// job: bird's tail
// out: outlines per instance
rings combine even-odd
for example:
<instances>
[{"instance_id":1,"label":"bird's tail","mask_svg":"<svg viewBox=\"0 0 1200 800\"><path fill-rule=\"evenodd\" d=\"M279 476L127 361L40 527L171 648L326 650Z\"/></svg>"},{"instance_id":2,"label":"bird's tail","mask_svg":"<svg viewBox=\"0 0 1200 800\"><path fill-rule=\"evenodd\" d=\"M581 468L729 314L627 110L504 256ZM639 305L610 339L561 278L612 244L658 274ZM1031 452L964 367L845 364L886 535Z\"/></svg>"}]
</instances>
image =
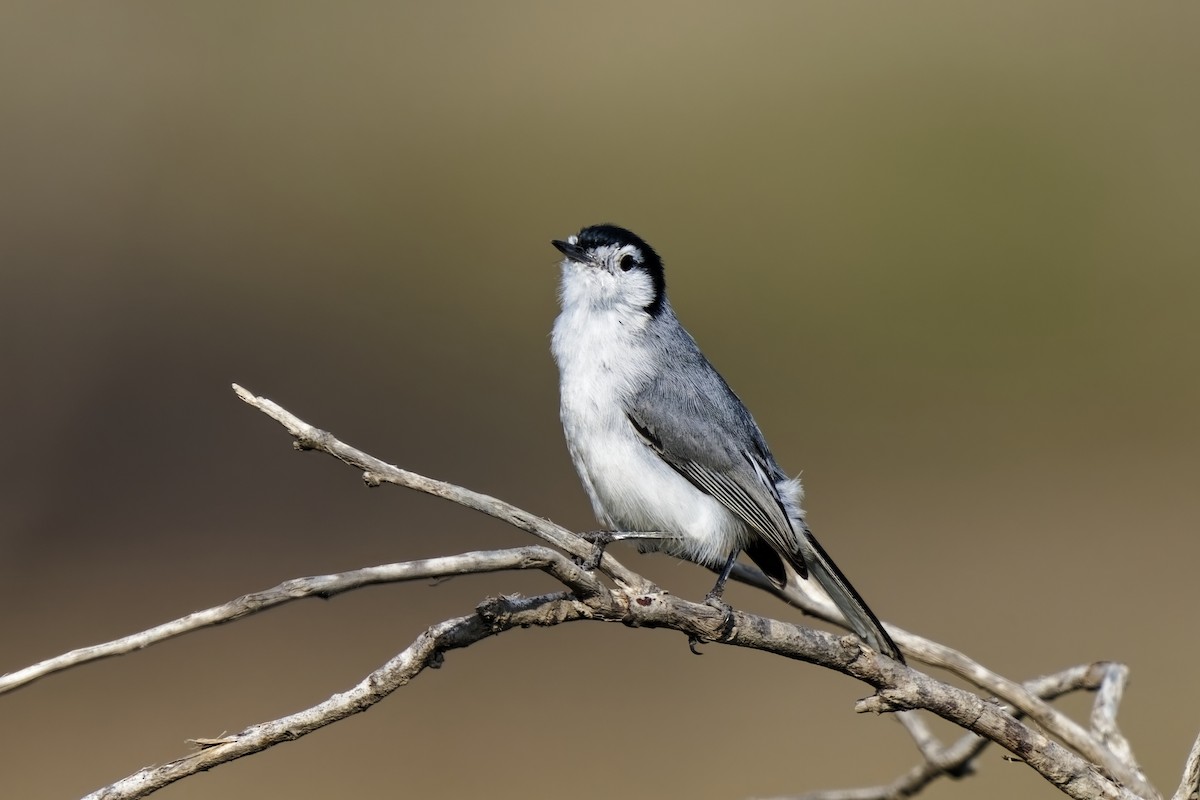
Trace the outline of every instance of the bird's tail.
<instances>
[{"instance_id":1,"label":"bird's tail","mask_svg":"<svg viewBox=\"0 0 1200 800\"><path fill-rule=\"evenodd\" d=\"M801 526L801 555L808 572L819 582L842 613L855 633L874 649L902 663L904 659L898 647L884 629L881 623L862 598L824 550L806 526ZM802 572L800 565L792 565Z\"/></svg>"}]
</instances>

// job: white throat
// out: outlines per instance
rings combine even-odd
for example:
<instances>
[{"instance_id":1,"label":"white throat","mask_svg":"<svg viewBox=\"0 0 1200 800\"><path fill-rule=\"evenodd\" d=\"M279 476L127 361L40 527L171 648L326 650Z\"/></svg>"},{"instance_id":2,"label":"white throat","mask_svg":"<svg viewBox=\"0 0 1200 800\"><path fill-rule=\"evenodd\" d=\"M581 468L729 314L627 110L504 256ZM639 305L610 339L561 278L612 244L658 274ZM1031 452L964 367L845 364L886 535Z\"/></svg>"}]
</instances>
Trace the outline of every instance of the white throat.
<instances>
[{"instance_id":1,"label":"white throat","mask_svg":"<svg viewBox=\"0 0 1200 800\"><path fill-rule=\"evenodd\" d=\"M639 388L649 376L649 359L639 357L646 346L646 331L654 321L644 309L646 302L640 295L632 298L616 289L614 276L601 270L569 262L563 266L563 278L560 291L562 310L555 322L552 335L552 353L561 372L564 394L572 389L609 393L615 399ZM669 308L664 308L662 313L670 313Z\"/></svg>"}]
</instances>

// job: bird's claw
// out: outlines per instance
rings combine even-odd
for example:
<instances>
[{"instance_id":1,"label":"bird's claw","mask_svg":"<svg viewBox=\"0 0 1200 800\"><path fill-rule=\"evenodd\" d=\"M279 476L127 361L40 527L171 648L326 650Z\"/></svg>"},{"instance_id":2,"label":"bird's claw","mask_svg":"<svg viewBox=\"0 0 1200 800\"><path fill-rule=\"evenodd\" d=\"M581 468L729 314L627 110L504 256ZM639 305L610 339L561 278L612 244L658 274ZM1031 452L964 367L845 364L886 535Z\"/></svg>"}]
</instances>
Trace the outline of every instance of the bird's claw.
<instances>
[{"instance_id":1,"label":"bird's claw","mask_svg":"<svg viewBox=\"0 0 1200 800\"><path fill-rule=\"evenodd\" d=\"M726 641L732 634L735 628L734 613L733 607L723 600L719 593L710 592L705 598L704 604L717 610L722 612L723 616L720 628L721 633L717 640L721 641Z\"/></svg>"},{"instance_id":2,"label":"bird's claw","mask_svg":"<svg viewBox=\"0 0 1200 800\"><path fill-rule=\"evenodd\" d=\"M593 553L585 559L579 559L580 567L587 571L593 571L598 568L602 560L607 546L617 539L611 531L591 531L578 534L581 538L593 545Z\"/></svg>"}]
</instances>

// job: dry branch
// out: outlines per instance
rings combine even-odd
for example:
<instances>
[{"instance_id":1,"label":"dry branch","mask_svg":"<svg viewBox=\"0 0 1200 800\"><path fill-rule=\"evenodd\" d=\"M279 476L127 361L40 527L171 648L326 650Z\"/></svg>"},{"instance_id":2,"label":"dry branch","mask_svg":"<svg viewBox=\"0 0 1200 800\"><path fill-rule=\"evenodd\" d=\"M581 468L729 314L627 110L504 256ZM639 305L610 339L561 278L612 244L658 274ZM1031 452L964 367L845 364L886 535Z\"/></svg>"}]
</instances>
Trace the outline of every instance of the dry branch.
<instances>
[{"instance_id":1,"label":"dry branch","mask_svg":"<svg viewBox=\"0 0 1200 800\"><path fill-rule=\"evenodd\" d=\"M365 710L410 681L427 667L439 665L446 651L464 647L513 627L531 624L544 613L547 606L557 603L570 603L566 593L512 602L503 622L489 621L480 613L443 621L427 629L407 648L347 691L334 695L324 702L292 715L251 726L236 734L207 741L200 751L160 766L148 767L86 796L84 800L130 800L143 797L183 778L297 738L351 715Z\"/></svg>"},{"instance_id":2,"label":"dry branch","mask_svg":"<svg viewBox=\"0 0 1200 800\"><path fill-rule=\"evenodd\" d=\"M987 698L953 686L879 655L856 639L741 612L722 605L690 603L662 590L606 553L592 570L583 565L596 553L593 546L572 532L497 499L394 467L304 422L271 401L234 386L241 399L275 419L291 433L298 449L322 451L362 471L367 484L391 483L432 494L502 519L551 545L478 552L292 580L124 638L67 653L0 678L0 692L8 691L56 671L141 648L199 628L227 622L301 597L328 596L372 584L461 574L529 569L543 570L563 586L565 590L532 598L501 597L485 600L472 613L432 625L403 651L352 688L304 711L249 727L233 735L194 741L203 749L165 765L143 769L88 796L108 800L143 797L179 779L299 737L372 706L429 667L440 665L445 653L516 627L549 626L580 620L620 622L631 627L672 629L693 640L752 648L825 667L866 682L876 693L858 703L858 712L905 712L901 717L924 761L885 786L804 795L812 800L868 800L910 796L941 775L969 775L974 758L990 743L998 744L1066 794L1079 800L1157 800L1161 796L1145 779L1115 721L1127 674L1125 666L1106 663L1087 665L1021 684L993 673L955 650L889 626L898 643L913 660L940 667L985 690ZM734 577L774 593L805 612L840 625L843 621L827 599L799 584L777 589L757 571L739 565ZM1098 690L1089 730L1049 706L1048 700L1074 690ZM970 732L949 745L942 745L913 710L928 711ZM1175 800L1191 800L1200 781L1200 737L1191 751ZM1028 716L1038 728L1019 721Z\"/></svg>"},{"instance_id":3,"label":"dry branch","mask_svg":"<svg viewBox=\"0 0 1200 800\"><path fill-rule=\"evenodd\" d=\"M1193 745L1185 764L1184 774L1179 787L1171 800L1195 800L1200 797L1200 736L1198 736Z\"/></svg>"},{"instance_id":4,"label":"dry branch","mask_svg":"<svg viewBox=\"0 0 1200 800\"><path fill-rule=\"evenodd\" d=\"M199 629L228 622L279 605L308 597L327 598L365 586L430 578L510 570L537 569L547 572L582 596L607 590L602 584L560 553L542 546L527 546L508 550L470 552L459 555L364 568L338 573L291 579L269 589L247 594L224 604L189 614L183 617L113 641L77 649L0 677L0 693L11 691L47 675L86 663L139 650L151 645Z\"/></svg>"},{"instance_id":5,"label":"dry branch","mask_svg":"<svg viewBox=\"0 0 1200 800\"><path fill-rule=\"evenodd\" d=\"M889 800L896 798L913 796L934 780L943 777L960 778L972 773L972 762L992 742L975 734L967 734L948 746L942 746L913 712L903 712L897 716L909 730L925 760L891 782L880 786L812 792L801 795L791 800ZM1044 700L1050 700L1078 690L1094 691L1099 689L1111 666L1110 662L1099 662L1094 664L1073 667L1055 674L1036 678L1025 683L1022 687L1031 694ZM1012 715L1019 719L1025 715L1018 709Z\"/></svg>"}]
</instances>

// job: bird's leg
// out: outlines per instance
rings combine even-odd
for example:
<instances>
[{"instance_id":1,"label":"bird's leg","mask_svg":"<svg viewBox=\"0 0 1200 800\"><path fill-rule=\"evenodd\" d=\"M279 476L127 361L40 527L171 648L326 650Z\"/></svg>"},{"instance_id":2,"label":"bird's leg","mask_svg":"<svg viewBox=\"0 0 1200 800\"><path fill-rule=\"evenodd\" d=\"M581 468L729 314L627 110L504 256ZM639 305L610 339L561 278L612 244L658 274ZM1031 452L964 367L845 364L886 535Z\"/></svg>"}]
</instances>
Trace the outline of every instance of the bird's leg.
<instances>
[{"instance_id":1,"label":"bird's leg","mask_svg":"<svg viewBox=\"0 0 1200 800\"><path fill-rule=\"evenodd\" d=\"M733 626L733 610L722 598L724 588L740 552L740 548L732 551L719 573L717 581L714 587L705 597L705 604L709 605L724 611L725 617L722 627L721 641L730 633ZM689 639L689 648L693 654L703 655L696 647L706 641L692 635Z\"/></svg>"},{"instance_id":2,"label":"bird's leg","mask_svg":"<svg viewBox=\"0 0 1200 800\"><path fill-rule=\"evenodd\" d=\"M643 532L635 531L590 531L578 533L579 537L594 545L595 550L587 560L579 562L583 568L590 571L595 570L599 565L603 557L606 547L610 544L617 541L646 539L644 540L655 540L678 539L679 535L656 531Z\"/></svg>"},{"instance_id":3,"label":"bird's leg","mask_svg":"<svg viewBox=\"0 0 1200 800\"><path fill-rule=\"evenodd\" d=\"M740 552L740 548L735 548L730 554L719 574L716 583L711 591L706 595L705 602L711 605L727 605L722 601L722 597L725 585L732 571L734 565Z\"/></svg>"}]
</instances>

